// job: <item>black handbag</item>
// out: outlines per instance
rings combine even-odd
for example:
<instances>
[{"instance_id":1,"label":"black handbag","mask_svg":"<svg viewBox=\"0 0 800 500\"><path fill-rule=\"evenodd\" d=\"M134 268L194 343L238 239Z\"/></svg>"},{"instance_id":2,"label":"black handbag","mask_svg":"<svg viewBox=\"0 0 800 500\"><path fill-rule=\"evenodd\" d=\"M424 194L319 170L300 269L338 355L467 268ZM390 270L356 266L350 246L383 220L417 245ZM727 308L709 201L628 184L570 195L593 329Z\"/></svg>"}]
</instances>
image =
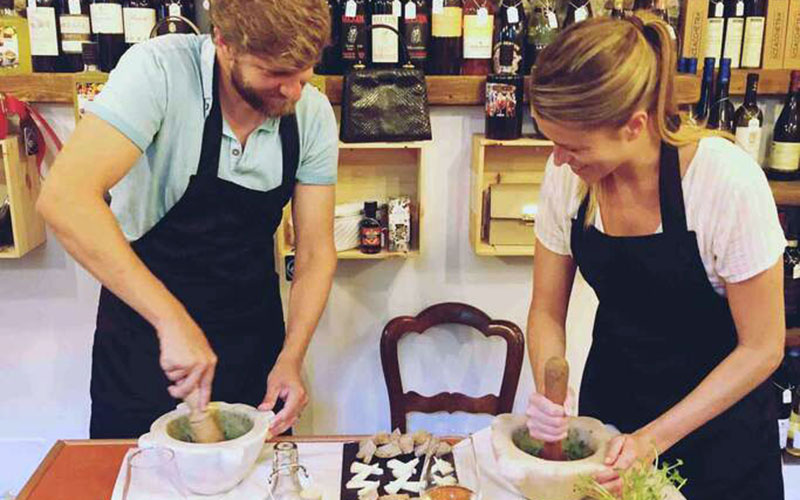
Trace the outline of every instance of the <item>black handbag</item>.
<instances>
[{"instance_id":1,"label":"black handbag","mask_svg":"<svg viewBox=\"0 0 800 500\"><path fill-rule=\"evenodd\" d=\"M388 29L397 33L402 51L403 62L401 67L379 68L368 68L364 65L361 50L365 44L357 42L357 63L345 74L342 101L340 137L342 142L399 142L429 140L432 138L426 83L423 71L415 67L411 62L407 48L399 32L394 27L378 24L361 29L356 39L361 39L364 33L370 33L374 29Z\"/></svg>"}]
</instances>

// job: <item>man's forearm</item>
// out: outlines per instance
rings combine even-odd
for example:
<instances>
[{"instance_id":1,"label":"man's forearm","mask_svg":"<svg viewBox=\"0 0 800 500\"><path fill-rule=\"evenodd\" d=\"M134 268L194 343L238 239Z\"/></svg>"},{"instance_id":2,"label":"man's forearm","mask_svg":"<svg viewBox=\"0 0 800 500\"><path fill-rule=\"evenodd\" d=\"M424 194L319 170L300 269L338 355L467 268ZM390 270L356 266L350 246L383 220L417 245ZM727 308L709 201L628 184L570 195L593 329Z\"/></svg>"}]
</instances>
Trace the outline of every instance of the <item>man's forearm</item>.
<instances>
[{"instance_id":1,"label":"man's forearm","mask_svg":"<svg viewBox=\"0 0 800 500\"><path fill-rule=\"evenodd\" d=\"M295 265L296 272L290 291L286 337L281 356L289 358L299 363L303 360L312 337L327 303L337 262L336 251L332 249L318 252L305 256L298 252Z\"/></svg>"}]
</instances>

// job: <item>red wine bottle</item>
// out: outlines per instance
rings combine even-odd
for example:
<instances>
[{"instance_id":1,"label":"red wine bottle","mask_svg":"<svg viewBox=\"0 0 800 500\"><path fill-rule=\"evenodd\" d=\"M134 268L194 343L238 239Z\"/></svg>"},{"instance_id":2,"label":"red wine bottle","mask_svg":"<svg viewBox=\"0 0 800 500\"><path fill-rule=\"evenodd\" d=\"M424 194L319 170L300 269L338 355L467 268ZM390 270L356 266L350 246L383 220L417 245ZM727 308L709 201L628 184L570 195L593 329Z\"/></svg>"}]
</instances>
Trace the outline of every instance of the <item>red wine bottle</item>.
<instances>
[{"instance_id":1,"label":"red wine bottle","mask_svg":"<svg viewBox=\"0 0 800 500\"><path fill-rule=\"evenodd\" d=\"M722 56L725 25L725 4L724 0L710 0L709 2L707 23L706 28L706 46L705 57L710 58L714 58L716 67L719 67L719 62Z\"/></svg>"},{"instance_id":2,"label":"red wine bottle","mask_svg":"<svg viewBox=\"0 0 800 500\"><path fill-rule=\"evenodd\" d=\"M731 74L730 69L731 61L725 57L721 64L717 79L715 96L709 114L709 119L706 128L730 132L734 132L734 121L735 109L729 98L729 94L730 78Z\"/></svg>"},{"instance_id":3,"label":"red wine bottle","mask_svg":"<svg viewBox=\"0 0 800 500\"><path fill-rule=\"evenodd\" d=\"M402 28L403 38L408 49L411 60L418 69L426 69L429 53L429 48L431 33L430 16L430 12L427 0L407 0L403 7L403 15Z\"/></svg>"},{"instance_id":4,"label":"red wine bottle","mask_svg":"<svg viewBox=\"0 0 800 500\"><path fill-rule=\"evenodd\" d=\"M371 61L373 66L395 66L399 61L399 42L398 35L389 29L375 28L371 30ZM386 25L399 31L399 24L401 5L395 5L393 0L373 0L371 8L371 25Z\"/></svg>"},{"instance_id":5,"label":"red wine bottle","mask_svg":"<svg viewBox=\"0 0 800 500\"><path fill-rule=\"evenodd\" d=\"M84 64L82 58L82 45L91 41L91 23L89 15L89 5L87 0L59 0L61 14L59 21L61 36L62 64L65 71L70 72L79 72L84 70Z\"/></svg>"},{"instance_id":6,"label":"red wine bottle","mask_svg":"<svg viewBox=\"0 0 800 500\"><path fill-rule=\"evenodd\" d=\"M495 10L494 4L488 0L464 0L464 17L463 60L461 73L465 75L485 75L490 72L492 64L493 33Z\"/></svg>"},{"instance_id":7,"label":"red wine bottle","mask_svg":"<svg viewBox=\"0 0 800 500\"><path fill-rule=\"evenodd\" d=\"M744 0L727 0L725 10L725 31L723 51L723 58L727 58L731 59L731 68L735 69L740 67L744 31L745 17L745 4Z\"/></svg>"},{"instance_id":8,"label":"red wine bottle","mask_svg":"<svg viewBox=\"0 0 800 500\"><path fill-rule=\"evenodd\" d=\"M746 68L760 68L766 20L766 0L747 0L745 4L745 23L741 67Z\"/></svg>"},{"instance_id":9,"label":"red wine bottle","mask_svg":"<svg viewBox=\"0 0 800 500\"><path fill-rule=\"evenodd\" d=\"M460 74L463 48L463 7L462 0L432 0L432 25L431 54L429 60L429 73L436 75L456 75Z\"/></svg>"},{"instance_id":10,"label":"red wine bottle","mask_svg":"<svg viewBox=\"0 0 800 500\"><path fill-rule=\"evenodd\" d=\"M355 64L359 58L356 52L358 43L362 57L365 62L369 52L369 43L370 37L363 31L367 21L367 9L365 0L345 0L341 20L341 56L344 68L348 68Z\"/></svg>"},{"instance_id":11,"label":"red wine bottle","mask_svg":"<svg viewBox=\"0 0 800 500\"><path fill-rule=\"evenodd\" d=\"M524 71L525 51L527 39L527 22L521 0L501 0L500 7L495 20L495 38L493 50L493 73L520 74Z\"/></svg>"},{"instance_id":12,"label":"red wine bottle","mask_svg":"<svg viewBox=\"0 0 800 500\"><path fill-rule=\"evenodd\" d=\"M91 0L90 11L92 28L94 37L98 44L100 69L105 72L110 72L116 65L126 49L124 34L124 28L122 8L122 0Z\"/></svg>"},{"instance_id":13,"label":"red wine bottle","mask_svg":"<svg viewBox=\"0 0 800 500\"><path fill-rule=\"evenodd\" d=\"M331 23L330 37L323 51L320 61L315 67L315 73L321 75L338 75L342 74L341 60L340 39L341 25L340 21L341 17L341 5L340 0L327 0Z\"/></svg>"},{"instance_id":14,"label":"red wine bottle","mask_svg":"<svg viewBox=\"0 0 800 500\"><path fill-rule=\"evenodd\" d=\"M751 73L747 75L747 84L744 102L737 110L735 116L735 132L737 143L757 161L759 161L762 130L764 119L763 113L757 104L757 93L759 77L758 73Z\"/></svg>"},{"instance_id":15,"label":"red wine bottle","mask_svg":"<svg viewBox=\"0 0 800 500\"><path fill-rule=\"evenodd\" d=\"M125 43L129 47L142 42L148 40L153 29L156 23L156 9L153 0L124 0L123 5L123 13L125 37Z\"/></svg>"},{"instance_id":16,"label":"red wine bottle","mask_svg":"<svg viewBox=\"0 0 800 500\"><path fill-rule=\"evenodd\" d=\"M798 175L798 168L800 164L800 71L794 69L791 73L791 81L788 95L781 113L775 123L773 133L773 140L770 151L770 158L766 168L767 176L779 180L794 180Z\"/></svg>"},{"instance_id":17,"label":"red wine bottle","mask_svg":"<svg viewBox=\"0 0 800 500\"><path fill-rule=\"evenodd\" d=\"M692 117L695 123L704 126L708 119L713 95L714 79L714 70L715 62L714 58L709 57L704 59L704 64L701 88L700 98L694 110Z\"/></svg>"},{"instance_id":18,"label":"red wine bottle","mask_svg":"<svg viewBox=\"0 0 800 500\"><path fill-rule=\"evenodd\" d=\"M53 0L30 0L28 4L27 13L31 47L32 63L34 72L57 72L62 70L60 40L60 29L59 22L61 11L61 5Z\"/></svg>"}]
</instances>

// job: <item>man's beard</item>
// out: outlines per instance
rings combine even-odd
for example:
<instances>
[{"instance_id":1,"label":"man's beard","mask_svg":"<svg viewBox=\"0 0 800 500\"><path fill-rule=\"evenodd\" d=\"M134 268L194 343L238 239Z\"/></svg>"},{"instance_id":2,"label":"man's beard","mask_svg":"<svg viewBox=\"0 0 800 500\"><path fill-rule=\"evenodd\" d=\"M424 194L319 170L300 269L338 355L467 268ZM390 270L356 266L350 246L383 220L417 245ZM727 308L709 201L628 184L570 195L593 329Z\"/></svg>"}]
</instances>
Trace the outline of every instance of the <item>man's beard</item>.
<instances>
[{"instance_id":1,"label":"man's beard","mask_svg":"<svg viewBox=\"0 0 800 500\"><path fill-rule=\"evenodd\" d=\"M275 118L293 114L295 110L296 101L282 97L270 98L264 98L250 86L245 81L237 61L235 61L231 73L231 79L233 87L245 101L254 109L263 113L268 117Z\"/></svg>"}]
</instances>

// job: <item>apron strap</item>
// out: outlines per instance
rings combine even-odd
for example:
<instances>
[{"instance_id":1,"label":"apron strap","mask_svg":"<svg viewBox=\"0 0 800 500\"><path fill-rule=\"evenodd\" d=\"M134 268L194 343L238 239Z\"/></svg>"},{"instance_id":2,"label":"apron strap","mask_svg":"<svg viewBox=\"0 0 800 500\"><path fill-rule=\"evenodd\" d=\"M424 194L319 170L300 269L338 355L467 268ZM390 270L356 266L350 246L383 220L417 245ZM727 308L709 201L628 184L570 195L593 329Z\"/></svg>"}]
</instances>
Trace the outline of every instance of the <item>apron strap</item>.
<instances>
[{"instance_id":1,"label":"apron strap","mask_svg":"<svg viewBox=\"0 0 800 500\"><path fill-rule=\"evenodd\" d=\"M283 167L282 184L282 188L285 190L286 200L293 194L295 183L296 185L296 175L299 164L300 147L299 140L299 133L297 121L295 114L282 116L279 127L279 131L282 148Z\"/></svg>"},{"instance_id":2,"label":"apron strap","mask_svg":"<svg viewBox=\"0 0 800 500\"><path fill-rule=\"evenodd\" d=\"M222 137L222 117L218 86L219 84L219 64L215 57L212 84L212 107L208 116L205 121L203 135L203 139L199 163L197 169L197 173L199 177L209 177L216 178L218 174L219 161Z\"/></svg>"},{"instance_id":3,"label":"apron strap","mask_svg":"<svg viewBox=\"0 0 800 500\"><path fill-rule=\"evenodd\" d=\"M679 156L677 148L662 141L661 145L659 175L659 192L662 224L664 233L682 233L687 231L687 226L680 168Z\"/></svg>"}]
</instances>

